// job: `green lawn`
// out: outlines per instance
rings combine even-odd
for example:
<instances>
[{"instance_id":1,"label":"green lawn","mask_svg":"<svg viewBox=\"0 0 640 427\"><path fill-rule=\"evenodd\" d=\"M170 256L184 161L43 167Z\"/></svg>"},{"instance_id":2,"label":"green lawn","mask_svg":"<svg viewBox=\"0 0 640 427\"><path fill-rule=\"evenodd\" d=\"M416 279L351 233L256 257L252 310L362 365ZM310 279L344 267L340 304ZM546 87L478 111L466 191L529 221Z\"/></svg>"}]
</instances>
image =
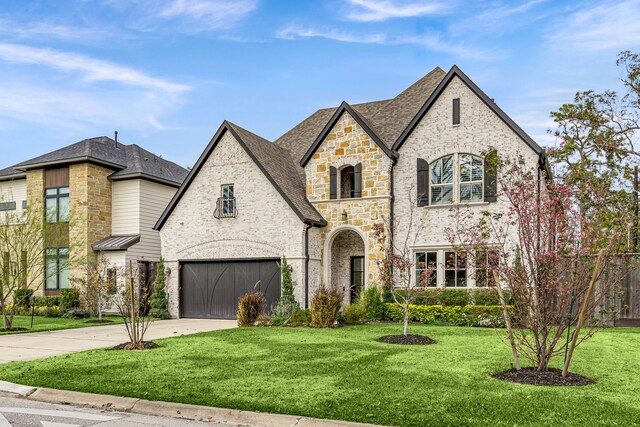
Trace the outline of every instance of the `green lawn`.
<instances>
[{"instance_id":1,"label":"green lawn","mask_svg":"<svg viewBox=\"0 0 640 427\"><path fill-rule=\"evenodd\" d=\"M38 361L0 365L0 379L30 385L249 410L292 414L384 424L423 426L428 425L560 425L575 426L614 425L625 426L640 425L640 329L613 329L602 331L576 351L572 370L597 380L598 385L570 388L530 386L507 383L491 378L489 373L510 368L510 349L501 341L503 332L486 329L414 325L410 332L429 335L439 343L429 346L400 346L376 342L378 336L400 332L401 325L373 324L332 329L243 328L160 340L162 348L143 352L99 350Z\"/></svg>"},{"instance_id":2,"label":"green lawn","mask_svg":"<svg viewBox=\"0 0 640 427\"><path fill-rule=\"evenodd\" d=\"M34 316L33 321L33 328L31 328L31 316L14 316L13 328L27 328L27 330L23 331L4 332L0 331L0 335L36 332L78 328L94 326L100 326L104 325L122 323L122 319L116 316L104 317L106 319L113 321L113 323L98 324L94 323L86 323L87 319L50 318L41 316ZM2 323L0 316L0 328Z\"/></svg>"}]
</instances>

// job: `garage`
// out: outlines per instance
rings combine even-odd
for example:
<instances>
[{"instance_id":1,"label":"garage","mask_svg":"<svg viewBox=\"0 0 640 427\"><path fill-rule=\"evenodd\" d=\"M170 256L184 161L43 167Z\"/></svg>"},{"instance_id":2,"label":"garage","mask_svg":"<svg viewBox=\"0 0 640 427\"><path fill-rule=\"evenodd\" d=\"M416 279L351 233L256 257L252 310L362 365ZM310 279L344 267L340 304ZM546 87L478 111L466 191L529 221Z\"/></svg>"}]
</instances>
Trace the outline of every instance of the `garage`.
<instances>
[{"instance_id":1,"label":"garage","mask_svg":"<svg viewBox=\"0 0 640 427\"><path fill-rule=\"evenodd\" d=\"M181 275L180 279L181 287L181 317L188 318L205 318L234 319L236 315L237 305L241 296L256 289L266 295L268 311L277 302L281 293L281 273L278 265L279 259L215 261L195 261L181 262Z\"/></svg>"}]
</instances>

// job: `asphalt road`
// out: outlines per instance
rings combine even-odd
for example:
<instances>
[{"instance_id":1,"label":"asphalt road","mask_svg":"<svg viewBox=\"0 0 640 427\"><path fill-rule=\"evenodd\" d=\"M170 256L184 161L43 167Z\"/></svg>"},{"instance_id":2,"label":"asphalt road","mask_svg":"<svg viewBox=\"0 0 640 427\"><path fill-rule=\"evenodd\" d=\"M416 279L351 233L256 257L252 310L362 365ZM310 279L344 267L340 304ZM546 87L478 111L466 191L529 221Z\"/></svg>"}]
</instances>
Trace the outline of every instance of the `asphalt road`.
<instances>
[{"instance_id":1,"label":"asphalt road","mask_svg":"<svg viewBox=\"0 0 640 427\"><path fill-rule=\"evenodd\" d=\"M109 412L90 409L82 409L64 405L57 405L30 401L22 399L5 397L0 397L0 427L62 427L95 426L110 427L115 426L122 427L145 426L189 427L208 426L228 426L228 424L217 424L161 417L148 416L115 412Z\"/></svg>"}]
</instances>

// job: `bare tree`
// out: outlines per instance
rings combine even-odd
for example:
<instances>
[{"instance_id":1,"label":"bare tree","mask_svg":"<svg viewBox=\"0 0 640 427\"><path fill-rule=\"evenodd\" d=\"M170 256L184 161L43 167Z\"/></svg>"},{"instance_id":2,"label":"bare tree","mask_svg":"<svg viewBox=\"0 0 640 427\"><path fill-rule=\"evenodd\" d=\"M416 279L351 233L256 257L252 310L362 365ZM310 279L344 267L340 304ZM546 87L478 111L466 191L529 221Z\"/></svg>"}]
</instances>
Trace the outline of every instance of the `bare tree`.
<instances>
[{"instance_id":1,"label":"bare tree","mask_svg":"<svg viewBox=\"0 0 640 427\"><path fill-rule=\"evenodd\" d=\"M419 266L420 274L415 276L415 283L413 277L416 267L413 257L412 248L417 240L419 220L417 216L417 198L414 194L414 187L411 187L408 194L409 210L408 214L404 219L407 227L405 236L401 239L396 239L392 231L398 228L399 221L397 217L389 218L383 218L383 222L377 223L373 225L374 236L384 255L378 262L378 267L380 279L384 286L389 289L395 304L402 308L404 313L404 320L403 335L408 336L409 314L409 306L415 301L417 294L427 286L434 277L436 266L431 264Z\"/></svg>"},{"instance_id":2,"label":"bare tree","mask_svg":"<svg viewBox=\"0 0 640 427\"><path fill-rule=\"evenodd\" d=\"M118 269L110 263L103 253L98 253L85 263L83 274L78 277L72 278L72 282L80 289L83 304L90 312L92 316L97 317L101 323L103 320L103 314L108 308L112 306L114 297L117 291Z\"/></svg>"},{"instance_id":3,"label":"bare tree","mask_svg":"<svg viewBox=\"0 0 640 427\"><path fill-rule=\"evenodd\" d=\"M120 272L123 279L122 284L119 288L117 293L114 297L113 301L123 321L130 341L125 348L129 350L143 350L145 347L144 337L153 319L152 317L141 314L141 296L146 294L146 290L147 282L138 281L136 286L136 280L139 276L138 268L133 266L133 261L130 261L126 271Z\"/></svg>"},{"instance_id":4,"label":"bare tree","mask_svg":"<svg viewBox=\"0 0 640 427\"><path fill-rule=\"evenodd\" d=\"M505 323L510 326L507 331L517 367L520 357L530 361L539 371L547 371L552 358L567 353L572 338L571 352L578 345L586 340L614 314L603 309L607 300L624 279L625 256L617 253L623 246L622 227L603 228L602 224L588 222L582 215L575 193L565 184L550 182L541 187L534 172L524 167L520 160L504 162L499 168L498 180L501 188L500 200L509 208L501 213L480 212L461 207L452 207L456 225L447 230L451 243L473 260L489 251L498 251L494 268L499 288L505 285L515 303L511 311L504 310ZM572 337L570 328L574 325L584 326L583 330L574 330ZM566 356L566 375L571 358Z\"/></svg>"}]
</instances>

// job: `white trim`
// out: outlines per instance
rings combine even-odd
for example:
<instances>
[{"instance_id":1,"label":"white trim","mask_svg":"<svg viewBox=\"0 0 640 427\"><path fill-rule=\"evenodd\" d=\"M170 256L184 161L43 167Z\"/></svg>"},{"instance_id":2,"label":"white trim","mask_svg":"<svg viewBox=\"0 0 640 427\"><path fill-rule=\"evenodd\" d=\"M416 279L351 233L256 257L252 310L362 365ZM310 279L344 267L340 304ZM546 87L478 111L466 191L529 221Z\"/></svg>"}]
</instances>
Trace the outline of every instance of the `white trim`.
<instances>
[{"instance_id":1,"label":"white trim","mask_svg":"<svg viewBox=\"0 0 640 427\"><path fill-rule=\"evenodd\" d=\"M325 280L325 286L330 287L331 285L331 250L333 242L335 239L342 231L349 230L356 232L362 239L364 247L364 256L365 260L364 265L365 270L364 273L364 280L365 278L364 288L368 288L369 258L369 247L367 235L360 229L354 226L346 224L347 225L342 225L335 228L329 233L325 240L323 255L323 276Z\"/></svg>"}]
</instances>

